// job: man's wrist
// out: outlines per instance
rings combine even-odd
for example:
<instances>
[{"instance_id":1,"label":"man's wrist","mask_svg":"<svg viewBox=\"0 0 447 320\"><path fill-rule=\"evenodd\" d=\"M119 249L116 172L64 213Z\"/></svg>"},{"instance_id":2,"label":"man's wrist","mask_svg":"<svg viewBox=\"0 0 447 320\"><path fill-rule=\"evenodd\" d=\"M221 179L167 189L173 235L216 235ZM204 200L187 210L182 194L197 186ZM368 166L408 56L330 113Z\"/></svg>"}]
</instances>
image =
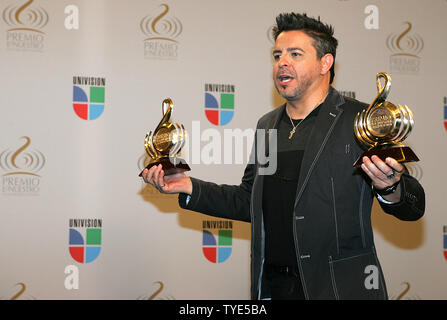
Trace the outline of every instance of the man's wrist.
<instances>
[{"instance_id":1,"label":"man's wrist","mask_svg":"<svg viewBox=\"0 0 447 320\"><path fill-rule=\"evenodd\" d=\"M382 196L386 196L396 192L398 185L399 187L400 181L399 181L394 184L385 188L381 189L378 189L373 186L373 189L376 194Z\"/></svg>"},{"instance_id":2,"label":"man's wrist","mask_svg":"<svg viewBox=\"0 0 447 320\"><path fill-rule=\"evenodd\" d=\"M386 204L393 204L398 203L401 201L402 193L402 184L398 182L392 186L396 186L396 188L392 188L391 190L393 192L385 192L389 194L383 195L381 194L373 186L372 188L373 192L379 201ZM383 188L382 191L384 190Z\"/></svg>"}]
</instances>

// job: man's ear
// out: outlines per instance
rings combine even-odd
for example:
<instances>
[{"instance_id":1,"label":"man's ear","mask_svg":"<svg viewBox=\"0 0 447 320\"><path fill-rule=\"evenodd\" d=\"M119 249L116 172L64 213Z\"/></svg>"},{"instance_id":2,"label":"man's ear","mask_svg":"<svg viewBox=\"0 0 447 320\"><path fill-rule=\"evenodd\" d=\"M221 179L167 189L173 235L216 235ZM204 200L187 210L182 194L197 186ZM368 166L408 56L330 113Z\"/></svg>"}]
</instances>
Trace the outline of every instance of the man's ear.
<instances>
[{"instance_id":1,"label":"man's ear","mask_svg":"<svg viewBox=\"0 0 447 320\"><path fill-rule=\"evenodd\" d=\"M329 72L331 68L334 63L334 58L332 54L328 53L327 53L320 59L322 68L321 70L321 74L324 75Z\"/></svg>"}]
</instances>

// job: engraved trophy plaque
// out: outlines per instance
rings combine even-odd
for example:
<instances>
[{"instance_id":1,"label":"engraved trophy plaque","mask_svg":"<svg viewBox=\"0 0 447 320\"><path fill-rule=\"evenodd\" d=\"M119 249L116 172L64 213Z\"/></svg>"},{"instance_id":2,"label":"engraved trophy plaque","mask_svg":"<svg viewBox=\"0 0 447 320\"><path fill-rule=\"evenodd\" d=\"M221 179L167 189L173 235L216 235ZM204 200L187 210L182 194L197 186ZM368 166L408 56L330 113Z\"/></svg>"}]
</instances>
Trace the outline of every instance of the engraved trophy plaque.
<instances>
[{"instance_id":1,"label":"engraved trophy plaque","mask_svg":"<svg viewBox=\"0 0 447 320\"><path fill-rule=\"evenodd\" d=\"M173 110L173 104L172 99L168 98L162 101L162 118L155 130L147 133L145 137L145 149L150 158L149 164L145 167L148 169L155 165L161 164L165 174L165 176L181 172L189 171L191 169L184 159L177 157L177 155L184 146L186 138L186 131L183 125L171 122L171 117ZM138 175L141 177L143 171Z\"/></svg>"},{"instance_id":2,"label":"engraved trophy plaque","mask_svg":"<svg viewBox=\"0 0 447 320\"><path fill-rule=\"evenodd\" d=\"M373 155L377 155L383 162L388 156L400 162L420 161L415 154L409 147L402 144L411 132L414 125L413 115L408 106L395 105L386 100L390 90L391 84L391 78L386 72L381 72L376 75L376 81L378 94L375 99L367 109L356 115L354 122L354 131L357 139L366 150L353 164L354 167L360 167L363 162L362 160L363 156L371 157ZM384 80L383 87L380 79Z\"/></svg>"}]
</instances>

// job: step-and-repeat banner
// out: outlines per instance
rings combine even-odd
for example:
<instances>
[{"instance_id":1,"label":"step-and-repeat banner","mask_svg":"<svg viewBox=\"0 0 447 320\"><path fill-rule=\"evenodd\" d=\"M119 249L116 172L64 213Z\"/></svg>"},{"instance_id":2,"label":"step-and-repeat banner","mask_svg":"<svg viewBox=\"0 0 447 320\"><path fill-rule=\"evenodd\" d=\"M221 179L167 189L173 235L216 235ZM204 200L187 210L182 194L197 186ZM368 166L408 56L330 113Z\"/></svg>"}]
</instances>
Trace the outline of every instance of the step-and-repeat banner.
<instances>
[{"instance_id":1,"label":"step-and-repeat banner","mask_svg":"<svg viewBox=\"0 0 447 320\"><path fill-rule=\"evenodd\" d=\"M377 248L392 299L447 299L447 217L445 213L445 173L447 114L446 62L447 1L443 0L343 0L294 1L104 0L0 0L0 299L249 299L250 227L248 223L219 219L179 209L176 195L163 195L137 177L147 161L144 146L145 133L155 129L162 117L162 101L169 96L174 102L173 121L183 124L189 135L182 154L191 168L189 175L218 183L239 184L250 151L257 118L283 103L272 85L271 29L278 14L284 12L305 12L333 25L339 42L334 87L346 95L370 103L376 96L375 73L385 71L392 76L391 102L409 106L414 113L415 127L407 142L422 160L409 166L409 170L425 186L427 205L425 217L418 222L404 222L383 213L376 202L373 207L372 220Z\"/></svg>"}]
</instances>

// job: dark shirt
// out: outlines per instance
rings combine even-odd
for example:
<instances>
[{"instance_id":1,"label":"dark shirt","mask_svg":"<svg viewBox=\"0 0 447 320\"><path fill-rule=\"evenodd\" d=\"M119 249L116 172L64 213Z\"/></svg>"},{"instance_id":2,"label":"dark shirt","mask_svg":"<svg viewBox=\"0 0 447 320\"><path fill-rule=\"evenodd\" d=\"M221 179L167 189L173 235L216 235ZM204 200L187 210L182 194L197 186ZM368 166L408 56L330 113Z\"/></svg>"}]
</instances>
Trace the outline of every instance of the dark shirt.
<instances>
[{"instance_id":1,"label":"dark shirt","mask_svg":"<svg viewBox=\"0 0 447 320\"><path fill-rule=\"evenodd\" d=\"M264 178L263 195L263 208L265 232L265 263L277 266L284 266L297 267L297 262L293 234L293 209L296 196L298 179L304 152L305 146L313 128L315 123L319 108L318 106L302 121L293 119L295 126L299 123L293 136L289 140L289 134L293 127L290 119L285 110L278 125L277 140L277 169L274 175L266 175Z\"/></svg>"}]
</instances>

